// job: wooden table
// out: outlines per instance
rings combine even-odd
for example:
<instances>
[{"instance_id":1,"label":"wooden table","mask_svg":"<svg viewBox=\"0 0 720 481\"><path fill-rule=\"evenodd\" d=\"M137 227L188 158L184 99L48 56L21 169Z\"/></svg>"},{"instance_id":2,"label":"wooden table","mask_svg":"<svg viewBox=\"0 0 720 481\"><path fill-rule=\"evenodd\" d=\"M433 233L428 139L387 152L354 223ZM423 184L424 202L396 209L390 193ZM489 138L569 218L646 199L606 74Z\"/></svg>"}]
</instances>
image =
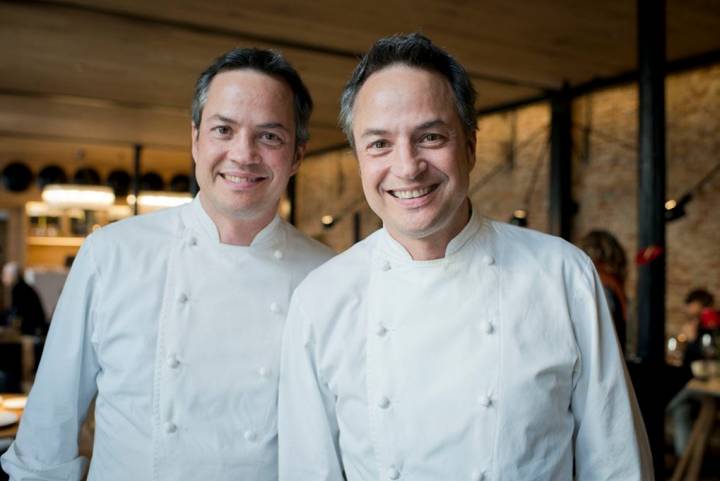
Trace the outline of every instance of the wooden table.
<instances>
[{"instance_id":1,"label":"wooden table","mask_svg":"<svg viewBox=\"0 0 720 481\"><path fill-rule=\"evenodd\" d=\"M11 438L15 437L18 429L19 423L19 418L17 422L8 426L0 427L0 438ZM3 401L15 398L26 398L26 396L20 394L14 393L0 393L3 399ZM6 408L0 404L0 409L5 411L9 411L17 414L20 419L24 409L12 409Z\"/></svg>"},{"instance_id":2,"label":"wooden table","mask_svg":"<svg viewBox=\"0 0 720 481\"><path fill-rule=\"evenodd\" d=\"M686 449L677 465L670 481L698 481L704 455L710 435L715 425L718 413L717 404L720 397L720 377L714 377L707 380L693 379L684 388L698 397L701 403L701 408L697 419L694 424Z\"/></svg>"}]
</instances>

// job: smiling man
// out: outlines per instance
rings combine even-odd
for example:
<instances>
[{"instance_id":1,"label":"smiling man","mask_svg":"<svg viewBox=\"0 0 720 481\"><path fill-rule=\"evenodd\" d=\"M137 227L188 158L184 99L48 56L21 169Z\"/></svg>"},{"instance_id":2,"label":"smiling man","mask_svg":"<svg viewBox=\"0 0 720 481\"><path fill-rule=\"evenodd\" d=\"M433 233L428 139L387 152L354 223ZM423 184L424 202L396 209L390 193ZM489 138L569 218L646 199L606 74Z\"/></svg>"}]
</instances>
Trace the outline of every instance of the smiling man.
<instances>
[{"instance_id":1,"label":"smiling man","mask_svg":"<svg viewBox=\"0 0 720 481\"><path fill-rule=\"evenodd\" d=\"M305 481L447 480L650 480L652 469L644 430L627 377L600 283L589 259L564 240L485 219L468 200L469 175L475 162L475 94L465 70L450 56L419 34L380 39L362 60L345 88L341 103L341 123L357 156L366 199L385 227L310 274L294 293L284 337L280 384L280 480Z\"/></svg>"},{"instance_id":2,"label":"smiling man","mask_svg":"<svg viewBox=\"0 0 720 481\"><path fill-rule=\"evenodd\" d=\"M119 222L89 235L77 257L56 310L42 360L15 442L1 460L11 480L81 480L86 462L78 453L78 432L95 395L95 439L88 480L110 481L217 480L269 481L277 479L277 428L276 407L281 335L292 290L308 272L331 255L328 249L300 233L277 216L279 199L304 156L312 100L296 71L276 52L238 48L222 56L202 74L197 82L192 110L192 150L200 192L191 204Z\"/></svg>"}]
</instances>

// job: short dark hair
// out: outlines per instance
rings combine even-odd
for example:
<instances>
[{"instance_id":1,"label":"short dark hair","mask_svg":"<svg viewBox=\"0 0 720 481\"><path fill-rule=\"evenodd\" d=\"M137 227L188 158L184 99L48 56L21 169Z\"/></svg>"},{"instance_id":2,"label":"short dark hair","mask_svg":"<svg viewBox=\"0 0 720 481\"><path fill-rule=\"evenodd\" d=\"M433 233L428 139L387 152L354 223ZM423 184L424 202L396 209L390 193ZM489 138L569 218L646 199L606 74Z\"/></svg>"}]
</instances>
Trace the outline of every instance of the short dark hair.
<instances>
[{"instance_id":1,"label":"short dark hair","mask_svg":"<svg viewBox=\"0 0 720 481\"><path fill-rule=\"evenodd\" d=\"M712 307L714 303L714 297L706 289L697 288L690 291L687 295L685 299L685 304L689 304L693 302L698 302L704 307Z\"/></svg>"},{"instance_id":2,"label":"short dark hair","mask_svg":"<svg viewBox=\"0 0 720 481\"><path fill-rule=\"evenodd\" d=\"M291 65L278 51L253 48L236 48L219 57L201 74L196 83L192 105L192 121L195 127L199 128L210 85L214 77L219 73L226 71L248 69L280 78L285 81L293 93L294 101L294 113L296 145L306 144L309 139L309 120L313 107L313 103L310 93L297 72Z\"/></svg>"},{"instance_id":3,"label":"short dark hair","mask_svg":"<svg viewBox=\"0 0 720 481\"><path fill-rule=\"evenodd\" d=\"M417 32L406 35L395 35L378 40L365 55L357 66L342 93L339 122L351 146L355 146L352 131L352 111L357 94L365 82L372 74L392 65L400 64L438 73L448 80L454 94L456 109L468 137L472 137L477 127L477 114L475 110L476 92L466 71L455 59L425 36Z\"/></svg>"}]
</instances>

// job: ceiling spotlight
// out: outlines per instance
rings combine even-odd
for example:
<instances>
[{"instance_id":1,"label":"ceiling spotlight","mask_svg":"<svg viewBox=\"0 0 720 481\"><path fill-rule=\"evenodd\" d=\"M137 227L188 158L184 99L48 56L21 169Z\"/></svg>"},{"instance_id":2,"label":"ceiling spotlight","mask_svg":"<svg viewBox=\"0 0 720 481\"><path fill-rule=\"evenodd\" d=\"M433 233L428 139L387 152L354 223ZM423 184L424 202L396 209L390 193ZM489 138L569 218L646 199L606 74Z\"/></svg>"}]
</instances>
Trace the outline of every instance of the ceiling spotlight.
<instances>
[{"instance_id":1,"label":"ceiling spotlight","mask_svg":"<svg viewBox=\"0 0 720 481\"><path fill-rule=\"evenodd\" d=\"M665 218L666 222L670 222L681 218L686 215L685 207L692 199L692 193L687 193L678 200L671 199L665 202Z\"/></svg>"},{"instance_id":2,"label":"ceiling spotlight","mask_svg":"<svg viewBox=\"0 0 720 481\"><path fill-rule=\"evenodd\" d=\"M513 212L512 218L510 220L510 224L515 225L522 227L527 227L528 218L528 214L527 210L523 209L518 209Z\"/></svg>"},{"instance_id":3,"label":"ceiling spotlight","mask_svg":"<svg viewBox=\"0 0 720 481\"><path fill-rule=\"evenodd\" d=\"M335 221L335 218L331 215L326 215L328 214L321 216L321 223L323 224L324 228L330 228L334 225Z\"/></svg>"}]
</instances>

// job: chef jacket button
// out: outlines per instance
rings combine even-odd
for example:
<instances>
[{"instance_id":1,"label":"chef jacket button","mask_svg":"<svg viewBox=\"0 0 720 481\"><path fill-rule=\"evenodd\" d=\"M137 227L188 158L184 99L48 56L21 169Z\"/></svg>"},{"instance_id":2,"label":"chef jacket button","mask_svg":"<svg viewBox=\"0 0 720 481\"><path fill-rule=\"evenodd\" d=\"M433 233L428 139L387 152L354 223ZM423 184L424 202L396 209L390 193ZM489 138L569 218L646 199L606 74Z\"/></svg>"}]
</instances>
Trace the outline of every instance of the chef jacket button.
<instances>
[{"instance_id":1,"label":"chef jacket button","mask_svg":"<svg viewBox=\"0 0 720 481\"><path fill-rule=\"evenodd\" d=\"M272 302L270 305L270 311L274 313L278 313L280 311L280 307L279 306L276 302Z\"/></svg>"},{"instance_id":2,"label":"chef jacket button","mask_svg":"<svg viewBox=\"0 0 720 481\"><path fill-rule=\"evenodd\" d=\"M171 434L177 431L177 426L173 422L167 421L169 422L166 422L164 427L166 433Z\"/></svg>"},{"instance_id":3,"label":"chef jacket button","mask_svg":"<svg viewBox=\"0 0 720 481\"><path fill-rule=\"evenodd\" d=\"M483 324L483 329L486 334L492 334L494 331L495 330L494 325L491 321L484 321Z\"/></svg>"},{"instance_id":4,"label":"chef jacket button","mask_svg":"<svg viewBox=\"0 0 720 481\"><path fill-rule=\"evenodd\" d=\"M185 293L181 293L178 297L178 301L182 304L186 303L187 302L189 298L187 294Z\"/></svg>"},{"instance_id":5,"label":"chef jacket button","mask_svg":"<svg viewBox=\"0 0 720 481\"><path fill-rule=\"evenodd\" d=\"M484 472L479 470L474 470L471 475L471 480L474 481L485 481L486 477Z\"/></svg>"},{"instance_id":6,"label":"chef jacket button","mask_svg":"<svg viewBox=\"0 0 720 481\"><path fill-rule=\"evenodd\" d=\"M382 337L386 335L388 331L386 327L381 324L379 324L375 332L377 336Z\"/></svg>"},{"instance_id":7,"label":"chef jacket button","mask_svg":"<svg viewBox=\"0 0 720 481\"><path fill-rule=\"evenodd\" d=\"M491 396L487 395L482 395L478 397L478 402L482 407L487 407L491 406L492 402Z\"/></svg>"},{"instance_id":8,"label":"chef jacket button","mask_svg":"<svg viewBox=\"0 0 720 481\"><path fill-rule=\"evenodd\" d=\"M391 404L390 399L384 396L382 396L378 401L378 405L381 409L385 409L389 408L390 404Z\"/></svg>"},{"instance_id":9,"label":"chef jacket button","mask_svg":"<svg viewBox=\"0 0 720 481\"><path fill-rule=\"evenodd\" d=\"M173 369L177 368L180 364L179 360L175 354L170 354L167 358L167 363L168 367Z\"/></svg>"},{"instance_id":10,"label":"chef jacket button","mask_svg":"<svg viewBox=\"0 0 720 481\"><path fill-rule=\"evenodd\" d=\"M257 434L255 431L251 430L246 430L244 433L244 438L249 442L255 442L257 439Z\"/></svg>"},{"instance_id":11,"label":"chef jacket button","mask_svg":"<svg viewBox=\"0 0 720 481\"><path fill-rule=\"evenodd\" d=\"M282 250L276 249L273 254L273 255L275 258L275 259L279 260L283 259L284 255L285 254L281 251Z\"/></svg>"},{"instance_id":12,"label":"chef jacket button","mask_svg":"<svg viewBox=\"0 0 720 481\"><path fill-rule=\"evenodd\" d=\"M384 271L390 271L391 269L391 265L389 261L384 261L381 266L381 269Z\"/></svg>"},{"instance_id":13,"label":"chef jacket button","mask_svg":"<svg viewBox=\"0 0 720 481\"><path fill-rule=\"evenodd\" d=\"M196 246L198 242L196 237L192 236L188 239L188 245L192 247Z\"/></svg>"},{"instance_id":14,"label":"chef jacket button","mask_svg":"<svg viewBox=\"0 0 720 481\"><path fill-rule=\"evenodd\" d=\"M396 480L400 478L400 472L394 467L390 467L387 472L387 475L388 479L392 480Z\"/></svg>"},{"instance_id":15,"label":"chef jacket button","mask_svg":"<svg viewBox=\"0 0 720 481\"><path fill-rule=\"evenodd\" d=\"M483 257L483 261L485 264L489 266L494 264L495 263L495 259L491 256L489 255L487 255Z\"/></svg>"},{"instance_id":16,"label":"chef jacket button","mask_svg":"<svg viewBox=\"0 0 720 481\"><path fill-rule=\"evenodd\" d=\"M264 367L260 367L258 370L258 374L262 377L264 378L268 378L270 375L270 371L268 368Z\"/></svg>"}]
</instances>

